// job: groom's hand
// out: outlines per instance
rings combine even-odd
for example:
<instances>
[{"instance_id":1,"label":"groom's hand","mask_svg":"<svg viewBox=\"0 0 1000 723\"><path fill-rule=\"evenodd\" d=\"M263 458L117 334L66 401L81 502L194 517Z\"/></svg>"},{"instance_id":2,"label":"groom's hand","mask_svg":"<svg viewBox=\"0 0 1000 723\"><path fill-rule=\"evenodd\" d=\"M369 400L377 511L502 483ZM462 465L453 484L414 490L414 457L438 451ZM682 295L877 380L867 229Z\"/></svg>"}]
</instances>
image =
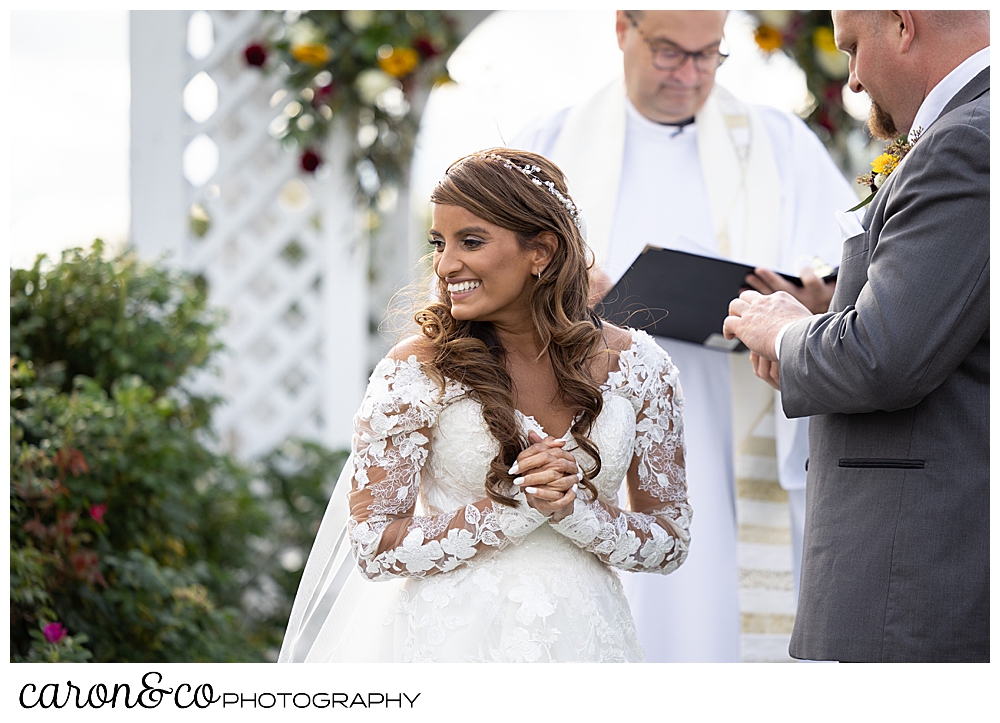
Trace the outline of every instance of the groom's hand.
<instances>
[{"instance_id":1,"label":"groom's hand","mask_svg":"<svg viewBox=\"0 0 1000 723\"><path fill-rule=\"evenodd\" d=\"M757 354L751 351L750 359L755 375L780 392L779 362L762 358Z\"/></svg>"},{"instance_id":2,"label":"groom's hand","mask_svg":"<svg viewBox=\"0 0 1000 723\"><path fill-rule=\"evenodd\" d=\"M746 290L729 303L729 314L724 321L723 332L725 339L739 338L752 352L769 361L777 361L774 345L778 332L788 323L811 317L812 313L791 295L781 291L766 296L752 290Z\"/></svg>"},{"instance_id":3,"label":"groom's hand","mask_svg":"<svg viewBox=\"0 0 1000 723\"><path fill-rule=\"evenodd\" d=\"M784 291L794 297L814 314L825 313L828 309L834 293L836 285L835 281L826 282L816 275L812 267L805 267L800 272L802 287L797 286L778 274L766 268L756 268L753 273L746 276L745 280L748 286L764 295L768 295L778 291Z\"/></svg>"}]
</instances>

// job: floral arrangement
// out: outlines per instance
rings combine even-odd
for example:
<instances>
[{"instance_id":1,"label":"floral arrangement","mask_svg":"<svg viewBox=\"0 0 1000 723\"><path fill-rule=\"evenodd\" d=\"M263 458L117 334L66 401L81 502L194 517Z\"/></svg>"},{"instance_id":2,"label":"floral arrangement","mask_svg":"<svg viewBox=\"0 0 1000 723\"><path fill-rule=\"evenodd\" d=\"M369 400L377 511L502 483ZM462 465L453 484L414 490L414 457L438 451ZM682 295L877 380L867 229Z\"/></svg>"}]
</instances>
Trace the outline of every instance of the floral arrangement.
<instances>
[{"instance_id":1,"label":"floral arrangement","mask_svg":"<svg viewBox=\"0 0 1000 723\"><path fill-rule=\"evenodd\" d=\"M858 210L871 202L878 190L889 176L898 166L917 141L922 133L922 128L917 128L908 136L904 136L890 142L882 153L871 162L872 172L858 175L857 183L868 188L871 192L868 196L850 211Z\"/></svg>"},{"instance_id":2,"label":"floral arrangement","mask_svg":"<svg viewBox=\"0 0 1000 723\"><path fill-rule=\"evenodd\" d=\"M243 50L246 62L267 72L280 72L285 78L284 114L269 129L287 148L298 153L301 170L312 174L324 163L323 146L335 124L344 123L353 143L349 168L356 178L359 197L377 215L379 199L394 198L396 185L405 180L419 121L420 94L436 84L449 81L444 64L460 40L455 19L443 11L327 10L274 12L275 21L267 39L254 41Z\"/></svg>"},{"instance_id":3,"label":"floral arrangement","mask_svg":"<svg viewBox=\"0 0 1000 723\"><path fill-rule=\"evenodd\" d=\"M844 154L847 134L862 125L846 111L843 101L843 88L849 75L849 62L847 56L835 47L831 11L760 10L747 12L756 20L755 40L760 49L767 54L782 51L804 70L808 90L816 102L804 120L828 146Z\"/></svg>"}]
</instances>

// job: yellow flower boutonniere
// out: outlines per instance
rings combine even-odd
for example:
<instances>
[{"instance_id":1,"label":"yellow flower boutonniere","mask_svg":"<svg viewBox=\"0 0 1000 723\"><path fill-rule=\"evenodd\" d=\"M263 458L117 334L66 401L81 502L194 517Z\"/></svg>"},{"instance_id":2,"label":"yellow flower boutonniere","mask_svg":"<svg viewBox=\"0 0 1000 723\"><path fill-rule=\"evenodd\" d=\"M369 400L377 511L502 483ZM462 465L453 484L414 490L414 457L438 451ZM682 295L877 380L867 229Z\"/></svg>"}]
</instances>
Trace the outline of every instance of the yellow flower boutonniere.
<instances>
[{"instance_id":1,"label":"yellow flower boutonniere","mask_svg":"<svg viewBox=\"0 0 1000 723\"><path fill-rule=\"evenodd\" d=\"M919 139L922 129L918 128L912 134L912 141L906 136L901 137L888 144L882 154L877 157L871 162L872 173L860 174L857 178L858 183L869 188L871 192L866 198L847 212L853 212L869 204L881 186Z\"/></svg>"}]
</instances>

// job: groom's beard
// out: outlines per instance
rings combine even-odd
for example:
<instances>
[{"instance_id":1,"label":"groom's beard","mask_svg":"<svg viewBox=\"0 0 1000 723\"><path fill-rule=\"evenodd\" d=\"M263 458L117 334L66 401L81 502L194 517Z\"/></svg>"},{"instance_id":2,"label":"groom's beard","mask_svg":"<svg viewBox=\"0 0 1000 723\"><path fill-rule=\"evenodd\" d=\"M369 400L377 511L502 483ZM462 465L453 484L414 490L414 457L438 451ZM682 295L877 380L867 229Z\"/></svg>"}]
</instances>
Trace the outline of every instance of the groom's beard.
<instances>
[{"instance_id":1,"label":"groom's beard","mask_svg":"<svg viewBox=\"0 0 1000 723\"><path fill-rule=\"evenodd\" d=\"M891 115L887 112L872 99L867 123L869 130L873 137L882 140L892 140L901 135L896 127Z\"/></svg>"}]
</instances>

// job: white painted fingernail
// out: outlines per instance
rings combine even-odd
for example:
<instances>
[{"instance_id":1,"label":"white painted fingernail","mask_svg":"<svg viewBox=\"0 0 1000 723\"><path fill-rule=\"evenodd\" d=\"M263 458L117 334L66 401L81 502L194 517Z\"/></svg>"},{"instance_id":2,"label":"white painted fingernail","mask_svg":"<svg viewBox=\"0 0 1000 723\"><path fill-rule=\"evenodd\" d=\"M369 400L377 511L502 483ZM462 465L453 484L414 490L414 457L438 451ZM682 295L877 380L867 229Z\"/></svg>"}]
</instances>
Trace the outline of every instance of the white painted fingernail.
<instances>
[{"instance_id":1,"label":"white painted fingernail","mask_svg":"<svg viewBox=\"0 0 1000 723\"><path fill-rule=\"evenodd\" d=\"M509 470L508 474L512 475L517 474L519 470L517 461L516 460Z\"/></svg>"},{"instance_id":2,"label":"white painted fingernail","mask_svg":"<svg viewBox=\"0 0 1000 723\"><path fill-rule=\"evenodd\" d=\"M513 480L514 485L519 486L524 482L524 478L522 477L518 477Z\"/></svg>"},{"instance_id":3,"label":"white painted fingernail","mask_svg":"<svg viewBox=\"0 0 1000 723\"><path fill-rule=\"evenodd\" d=\"M528 487L524 488L526 493L534 495L535 494L537 494L537 488L531 487Z\"/></svg>"},{"instance_id":4,"label":"white painted fingernail","mask_svg":"<svg viewBox=\"0 0 1000 723\"><path fill-rule=\"evenodd\" d=\"M583 479L583 474L581 470L578 470L577 475L576 474L578 481L582 481Z\"/></svg>"},{"instance_id":5,"label":"white painted fingernail","mask_svg":"<svg viewBox=\"0 0 1000 723\"><path fill-rule=\"evenodd\" d=\"M574 484L571 489L575 494L578 490L578 488L576 484Z\"/></svg>"}]
</instances>

